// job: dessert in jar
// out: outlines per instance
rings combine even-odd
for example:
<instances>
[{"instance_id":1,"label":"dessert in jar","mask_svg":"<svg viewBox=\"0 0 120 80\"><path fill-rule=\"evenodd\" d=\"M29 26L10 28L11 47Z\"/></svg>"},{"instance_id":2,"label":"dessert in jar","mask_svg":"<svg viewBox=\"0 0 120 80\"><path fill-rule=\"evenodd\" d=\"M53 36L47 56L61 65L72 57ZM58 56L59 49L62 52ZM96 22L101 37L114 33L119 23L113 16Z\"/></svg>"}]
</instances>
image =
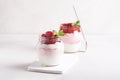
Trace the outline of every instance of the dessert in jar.
<instances>
[{"instance_id":1,"label":"dessert in jar","mask_svg":"<svg viewBox=\"0 0 120 80\"><path fill-rule=\"evenodd\" d=\"M46 33L42 34L40 38L40 42L38 50L39 61L41 65L42 64L44 66L52 66L59 65L63 54L64 52L64 45L62 41L60 40L59 35L58 36L55 32L51 31L47 31Z\"/></svg>"},{"instance_id":2,"label":"dessert in jar","mask_svg":"<svg viewBox=\"0 0 120 80\"><path fill-rule=\"evenodd\" d=\"M61 30L64 34L65 35L61 37L61 39L64 43L64 51L67 52L78 52L80 49L80 44L79 46L80 42L80 33L81 35L80 28L80 23L81 22L77 21L74 23L65 23L61 24L60 28L60 32Z\"/></svg>"}]
</instances>

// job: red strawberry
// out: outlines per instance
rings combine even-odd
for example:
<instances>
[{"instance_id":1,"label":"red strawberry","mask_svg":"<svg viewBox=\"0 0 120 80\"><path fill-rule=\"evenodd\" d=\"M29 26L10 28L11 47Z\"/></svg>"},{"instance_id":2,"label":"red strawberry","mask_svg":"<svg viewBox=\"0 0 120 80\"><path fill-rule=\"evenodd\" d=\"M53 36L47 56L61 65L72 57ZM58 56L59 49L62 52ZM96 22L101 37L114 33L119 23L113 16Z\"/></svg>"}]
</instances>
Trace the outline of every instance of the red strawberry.
<instances>
[{"instance_id":1,"label":"red strawberry","mask_svg":"<svg viewBox=\"0 0 120 80\"><path fill-rule=\"evenodd\" d=\"M55 39L51 39L49 42L49 44L55 44L56 42L56 40Z\"/></svg>"},{"instance_id":2,"label":"red strawberry","mask_svg":"<svg viewBox=\"0 0 120 80\"><path fill-rule=\"evenodd\" d=\"M61 25L60 30L63 30L68 28L68 26L65 26Z\"/></svg>"},{"instance_id":3,"label":"red strawberry","mask_svg":"<svg viewBox=\"0 0 120 80\"><path fill-rule=\"evenodd\" d=\"M47 38L46 37L45 44L50 44L50 40L51 39Z\"/></svg>"},{"instance_id":4,"label":"red strawberry","mask_svg":"<svg viewBox=\"0 0 120 80\"><path fill-rule=\"evenodd\" d=\"M42 34L41 37L46 37L46 34Z\"/></svg>"},{"instance_id":5,"label":"red strawberry","mask_svg":"<svg viewBox=\"0 0 120 80\"><path fill-rule=\"evenodd\" d=\"M75 31L71 28L68 28L67 34L68 33L73 33Z\"/></svg>"},{"instance_id":6,"label":"red strawberry","mask_svg":"<svg viewBox=\"0 0 120 80\"><path fill-rule=\"evenodd\" d=\"M72 26L72 23L63 23L65 24L61 24L64 26Z\"/></svg>"},{"instance_id":7,"label":"red strawberry","mask_svg":"<svg viewBox=\"0 0 120 80\"><path fill-rule=\"evenodd\" d=\"M51 31L47 31L46 33L41 35L42 39L41 37L41 43L44 44L54 44L59 41L58 38L59 38L58 35ZM66 29L67 29L67 28L66 27Z\"/></svg>"},{"instance_id":8,"label":"red strawberry","mask_svg":"<svg viewBox=\"0 0 120 80\"><path fill-rule=\"evenodd\" d=\"M72 25L72 23L67 23L67 26L71 27Z\"/></svg>"},{"instance_id":9,"label":"red strawberry","mask_svg":"<svg viewBox=\"0 0 120 80\"><path fill-rule=\"evenodd\" d=\"M65 26L61 25L60 30L63 30L64 33L67 33L67 26Z\"/></svg>"},{"instance_id":10,"label":"red strawberry","mask_svg":"<svg viewBox=\"0 0 120 80\"><path fill-rule=\"evenodd\" d=\"M72 27L74 31L77 31L79 29L75 26Z\"/></svg>"},{"instance_id":11,"label":"red strawberry","mask_svg":"<svg viewBox=\"0 0 120 80\"><path fill-rule=\"evenodd\" d=\"M80 32L80 28L79 27L78 32Z\"/></svg>"},{"instance_id":12,"label":"red strawberry","mask_svg":"<svg viewBox=\"0 0 120 80\"><path fill-rule=\"evenodd\" d=\"M80 28L75 26L73 26L74 30L75 31L76 31L80 32Z\"/></svg>"},{"instance_id":13,"label":"red strawberry","mask_svg":"<svg viewBox=\"0 0 120 80\"><path fill-rule=\"evenodd\" d=\"M47 37L51 37L55 34L51 31L47 31L46 34Z\"/></svg>"},{"instance_id":14,"label":"red strawberry","mask_svg":"<svg viewBox=\"0 0 120 80\"><path fill-rule=\"evenodd\" d=\"M67 24L65 23L63 24L61 25L63 26L67 26Z\"/></svg>"},{"instance_id":15,"label":"red strawberry","mask_svg":"<svg viewBox=\"0 0 120 80\"><path fill-rule=\"evenodd\" d=\"M76 31L80 32L80 23L81 22L77 21L74 23L67 23L61 24L60 29L61 31L62 29L64 33L74 33L74 31Z\"/></svg>"}]
</instances>

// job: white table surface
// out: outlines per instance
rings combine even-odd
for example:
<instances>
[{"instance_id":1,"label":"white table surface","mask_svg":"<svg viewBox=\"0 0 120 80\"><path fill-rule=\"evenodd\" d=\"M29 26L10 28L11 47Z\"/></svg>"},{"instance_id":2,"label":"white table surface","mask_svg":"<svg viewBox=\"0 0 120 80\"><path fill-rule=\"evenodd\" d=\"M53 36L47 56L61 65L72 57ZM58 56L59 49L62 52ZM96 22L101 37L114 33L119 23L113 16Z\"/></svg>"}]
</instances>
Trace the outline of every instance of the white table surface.
<instances>
[{"instance_id":1,"label":"white table surface","mask_svg":"<svg viewBox=\"0 0 120 80\"><path fill-rule=\"evenodd\" d=\"M51 74L32 72L26 71L26 66L28 65L35 60L36 60L37 56L35 50L35 44L36 46L38 36L36 35L0 35L0 80L120 80L120 35L89 35L87 36L88 44L88 49L86 53L79 53L79 62L68 71L66 73L62 74Z\"/></svg>"}]
</instances>

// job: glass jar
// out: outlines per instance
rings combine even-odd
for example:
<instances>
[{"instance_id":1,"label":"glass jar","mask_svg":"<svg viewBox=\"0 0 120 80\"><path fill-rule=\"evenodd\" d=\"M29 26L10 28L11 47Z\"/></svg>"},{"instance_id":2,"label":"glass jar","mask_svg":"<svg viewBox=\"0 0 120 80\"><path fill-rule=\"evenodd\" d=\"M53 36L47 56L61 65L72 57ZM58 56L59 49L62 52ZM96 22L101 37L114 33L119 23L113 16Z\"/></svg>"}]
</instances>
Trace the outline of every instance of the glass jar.
<instances>
[{"instance_id":1,"label":"glass jar","mask_svg":"<svg viewBox=\"0 0 120 80\"><path fill-rule=\"evenodd\" d=\"M73 26L73 23L63 23L65 24L61 24L60 29L61 30L66 34L63 36L61 36L61 40L63 41L64 45L64 52L76 52L80 51L80 43L81 45L80 41L81 42L80 38L81 40L80 36L81 36L80 28L76 26Z\"/></svg>"},{"instance_id":2,"label":"glass jar","mask_svg":"<svg viewBox=\"0 0 120 80\"><path fill-rule=\"evenodd\" d=\"M40 40L39 46L38 49L38 55L40 64L42 64L44 66L55 66L60 64L64 51L64 45L62 41L61 41L59 37L58 37L56 42L52 43L52 40L50 44L46 44L45 42L47 42L47 39L41 37Z\"/></svg>"}]
</instances>

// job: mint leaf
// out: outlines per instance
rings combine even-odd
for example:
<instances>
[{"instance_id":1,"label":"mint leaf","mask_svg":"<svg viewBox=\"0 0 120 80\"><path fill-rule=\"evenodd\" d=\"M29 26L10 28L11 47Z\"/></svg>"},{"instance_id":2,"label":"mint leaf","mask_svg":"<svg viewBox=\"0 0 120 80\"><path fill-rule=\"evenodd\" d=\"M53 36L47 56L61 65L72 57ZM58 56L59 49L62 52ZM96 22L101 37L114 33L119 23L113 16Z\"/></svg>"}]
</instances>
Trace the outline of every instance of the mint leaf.
<instances>
[{"instance_id":1,"label":"mint leaf","mask_svg":"<svg viewBox=\"0 0 120 80\"><path fill-rule=\"evenodd\" d=\"M58 35L59 36L64 36L66 34L62 31L64 30L59 30Z\"/></svg>"},{"instance_id":2,"label":"mint leaf","mask_svg":"<svg viewBox=\"0 0 120 80\"><path fill-rule=\"evenodd\" d=\"M58 36L64 36L66 34L62 31L64 30L59 30L58 32L55 30L52 31Z\"/></svg>"},{"instance_id":3,"label":"mint leaf","mask_svg":"<svg viewBox=\"0 0 120 80\"><path fill-rule=\"evenodd\" d=\"M73 26L76 26L80 28L80 21L78 19L74 24L73 22Z\"/></svg>"}]
</instances>

